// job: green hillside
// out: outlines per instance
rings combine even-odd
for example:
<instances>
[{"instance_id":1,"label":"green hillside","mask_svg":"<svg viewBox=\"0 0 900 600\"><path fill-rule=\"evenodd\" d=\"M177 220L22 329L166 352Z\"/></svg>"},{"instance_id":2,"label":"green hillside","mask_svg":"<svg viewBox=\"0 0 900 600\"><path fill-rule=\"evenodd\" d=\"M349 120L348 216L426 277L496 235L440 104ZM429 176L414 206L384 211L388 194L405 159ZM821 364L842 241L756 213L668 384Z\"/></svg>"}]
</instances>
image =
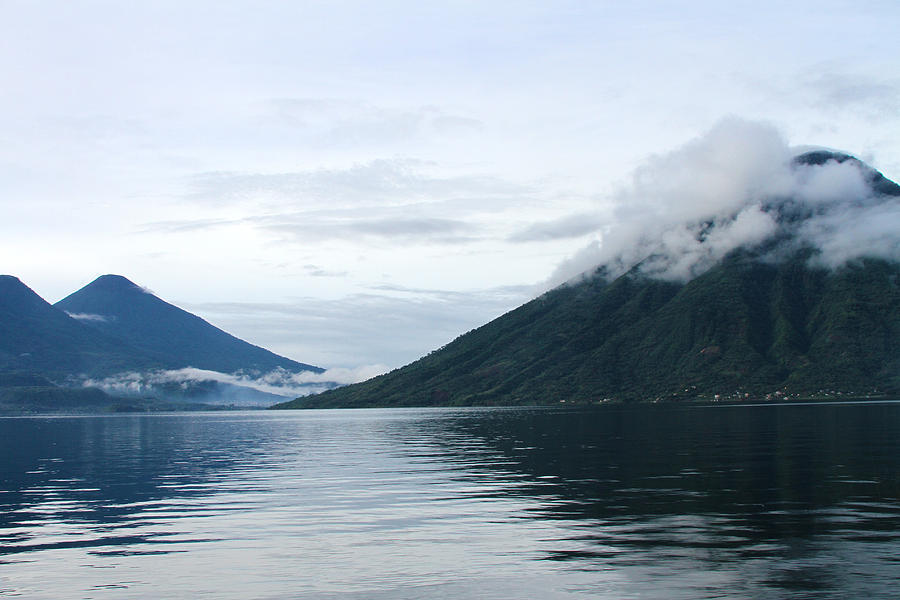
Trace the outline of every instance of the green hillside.
<instances>
[{"instance_id":1,"label":"green hillside","mask_svg":"<svg viewBox=\"0 0 900 600\"><path fill-rule=\"evenodd\" d=\"M363 383L280 404L277 408L391 406L547 404L560 402L647 401L686 398L765 398L768 393L810 395L836 392L859 396L900 389L900 264L868 259L831 271L808 266L804 255L779 264L763 263L740 251L687 284L653 279L631 272L610 282L601 277L555 289L407 366Z\"/></svg>"}]
</instances>

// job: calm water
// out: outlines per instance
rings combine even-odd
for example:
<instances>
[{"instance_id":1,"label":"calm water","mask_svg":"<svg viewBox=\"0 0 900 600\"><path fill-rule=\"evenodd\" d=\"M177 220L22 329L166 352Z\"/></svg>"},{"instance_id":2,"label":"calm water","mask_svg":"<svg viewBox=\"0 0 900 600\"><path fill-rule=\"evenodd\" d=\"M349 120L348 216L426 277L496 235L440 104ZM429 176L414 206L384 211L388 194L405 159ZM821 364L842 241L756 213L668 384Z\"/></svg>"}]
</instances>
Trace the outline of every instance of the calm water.
<instances>
[{"instance_id":1,"label":"calm water","mask_svg":"<svg viewBox=\"0 0 900 600\"><path fill-rule=\"evenodd\" d=\"M666 598L897 598L900 593L900 403L780 406L611 408L602 410L504 409L368 410L0 419L0 596L35 598L393 598Z\"/></svg>"}]
</instances>

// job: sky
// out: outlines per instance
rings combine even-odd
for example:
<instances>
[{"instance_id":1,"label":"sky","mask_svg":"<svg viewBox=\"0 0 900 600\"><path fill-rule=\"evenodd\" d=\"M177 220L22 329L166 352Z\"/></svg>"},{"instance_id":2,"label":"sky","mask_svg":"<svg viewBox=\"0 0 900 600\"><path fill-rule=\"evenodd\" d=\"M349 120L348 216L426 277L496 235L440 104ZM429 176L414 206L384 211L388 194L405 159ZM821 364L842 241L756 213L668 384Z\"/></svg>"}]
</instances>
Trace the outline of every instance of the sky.
<instances>
[{"instance_id":1,"label":"sky","mask_svg":"<svg viewBox=\"0 0 900 600\"><path fill-rule=\"evenodd\" d=\"M120 274L237 336L299 361L368 374L408 363L524 302L596 261L609 258L636 223L664 223L692 187L655 197L647 192L648 173L671 174L673 163L704 169L717 144L749 135L755 152L819 145L850 152L893 179L900 178L900 5L893 1L738 2L418 2L184 1L127 2L0 0L0 272L16 276L51 303L106 273ZM747 213L734 230L749 234L766 226L759 214Z\"/></svg>"}]
</instances>

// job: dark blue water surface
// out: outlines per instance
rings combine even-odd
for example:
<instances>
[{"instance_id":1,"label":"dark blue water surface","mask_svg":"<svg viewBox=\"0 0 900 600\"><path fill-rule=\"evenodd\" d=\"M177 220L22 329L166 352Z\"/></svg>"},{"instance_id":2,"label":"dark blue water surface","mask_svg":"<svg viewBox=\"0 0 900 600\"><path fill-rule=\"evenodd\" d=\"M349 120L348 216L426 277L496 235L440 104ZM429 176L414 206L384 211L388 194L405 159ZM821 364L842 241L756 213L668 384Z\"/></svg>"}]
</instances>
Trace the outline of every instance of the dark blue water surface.
<instances>
[{"instance_id":1,"label":"dark blue water surface","mask_svg":"<svg viewBox=\"0 0 900 600\"><path fill-rule=\"evenodd\" d=\"M861 404L661 407L652 406L593 409L424 409L220 413L0 419L0 596L31 598L359 598L538 598L684 599L691 598L900 598L900 402Z\"/></svg>"}]
</instances>

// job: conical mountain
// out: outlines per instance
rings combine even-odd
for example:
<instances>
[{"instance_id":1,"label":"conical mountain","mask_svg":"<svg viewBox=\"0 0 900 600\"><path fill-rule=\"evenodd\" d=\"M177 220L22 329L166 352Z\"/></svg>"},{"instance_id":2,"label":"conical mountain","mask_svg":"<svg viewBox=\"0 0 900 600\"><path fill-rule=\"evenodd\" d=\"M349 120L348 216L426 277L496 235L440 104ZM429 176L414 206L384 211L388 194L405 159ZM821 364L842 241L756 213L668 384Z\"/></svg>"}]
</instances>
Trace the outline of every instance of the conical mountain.
<instances>
[{"instance_id":1,"label":"conical mountain","mask_svg":"<svg viewBox=\"0 0 900 600\"><path fill-rule=\"evenodd\" d=\"M884 225L897 221L900 187L850 156L819 151L798 157L791 168L804 169L853 161L869 190L844 200L826 188L825 199L781 196L756 204L754 211L773 222L768 238L734 248L697 275L684 279L662 276L682 258L660 251L615 277L603 266L592 277L556 288L409 365L371 380L282 404L282 408L384 406L545 404L563 402L643 401L688 399L772 399L788 396L864 396L900 393L900 265L889 252L865 254L871 249L900 247L900 229ZM703 238L715 239L715 228L733 225L733 216L700 222L684 227L697 243L690 248L704 250ZM863 231L866 225L882 237L848 239L847 231ZM826 260L861 248L867 251L841 262Z\"/></svg>"},{"instance_id":2,"label":"conical mountain","mask_svg":"<svg viewBox=\"0 0 900 600\"><path fill-rule=\"evenodd\" d=\"M148 352L164 357L167 368L193 367L229 373L241 370L263 372L281 368L291 371L309 371L322 372L320 368L294 361L239 339L219 329L197 316L166 302L122 276L105 274L57 303L55 307L81 320L88 326Z\"/></svg>"},{"instance_id":3,"label":"conical mountain","mask_svg":"<svg viewBox=\"0 0 900 600\"><path fill-rule=\"evenodd\" d=\"M162 363L153 355L84 325L48 303L14 276L2 275L0 279L0 371L9 372L39 373L55 378L73 374L107 372L126 369L159 367Z\"/></svg>"},{"instance_id":4,"label":"conical mountain","mask_svg":"<svg viewBox=\"0 0 900 600\"><path fill-rule=\"evenodd\" d=\"M459 338L438 351L396 371L359 384L292 401L283 407L319 407L541 404L560 402L639 401L680 398L762 398L767 395L835 393L862 395L900 390L900 264L871 259L835 270L810 268L801 258L777 265L758 262L745 256L733 256L686 285L627 273L610 283L598 278L576 285L559 288Z\"/></svg>"}]
</instances>

